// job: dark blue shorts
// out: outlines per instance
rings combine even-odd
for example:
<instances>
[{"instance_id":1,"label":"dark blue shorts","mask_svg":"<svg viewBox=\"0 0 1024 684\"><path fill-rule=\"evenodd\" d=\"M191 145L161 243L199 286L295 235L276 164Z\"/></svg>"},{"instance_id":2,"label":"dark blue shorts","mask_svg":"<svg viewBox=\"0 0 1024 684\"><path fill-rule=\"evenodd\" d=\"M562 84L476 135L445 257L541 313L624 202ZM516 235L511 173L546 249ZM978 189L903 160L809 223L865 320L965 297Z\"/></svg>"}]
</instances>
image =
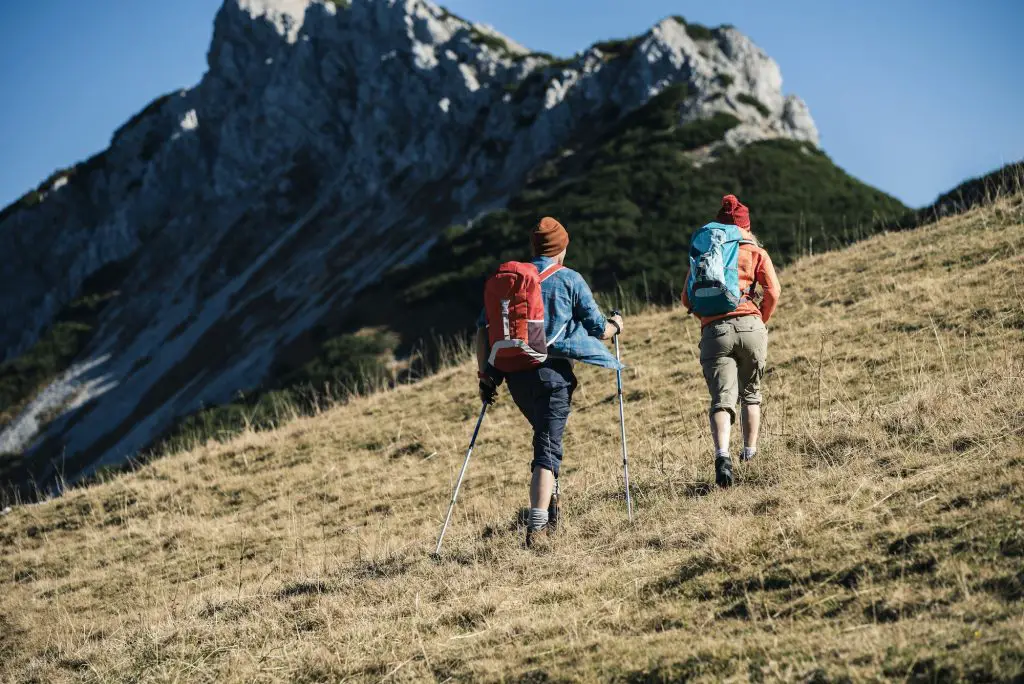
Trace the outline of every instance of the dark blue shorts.
<instances>
[{"instance_id":1,"label":"dark blue shorts","mask_svg":"<svg viewBox=\"0 0 1024 684\"><path fill-rule=\"evenodd\" d=\"M563 455L562 438L569 414L572 395L577 385L570 361L563 359L549 359L546 363L536 369L505 375L514 402L533 427L533 458L530 471L537 467L546 468L558 476Z\"/></svg>"}]
</instances>

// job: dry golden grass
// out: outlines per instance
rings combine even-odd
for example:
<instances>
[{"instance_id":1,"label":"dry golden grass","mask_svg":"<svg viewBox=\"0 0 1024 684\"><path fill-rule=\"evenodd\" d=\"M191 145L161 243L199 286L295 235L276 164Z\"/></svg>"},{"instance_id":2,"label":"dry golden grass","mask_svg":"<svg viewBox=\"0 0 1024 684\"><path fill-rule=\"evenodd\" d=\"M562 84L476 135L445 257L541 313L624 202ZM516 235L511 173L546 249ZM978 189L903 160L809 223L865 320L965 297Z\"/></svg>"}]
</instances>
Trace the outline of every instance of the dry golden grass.
<instances>
[{"instance_id":1,"label":"dry golden grass","mask_svg":"<svg viewBox=\"0 0 1024 684\"><path fill-rule=\"evenodd\" d=\"M522 550L516 517L526 500L530 436L506 395L487 417L440 563L429 558L478 407L469 363L412 386L370 396L269 433L253 434L155 461L138 472L0 517L0 676L6 681L283 681L481 679L662 681L667 680L1009 680L1024 672L1024 456L1024 279L1024 198L1019 195L923 229L871 239L845 251L802 260L783 274L784 302L771 331L762 452L752 464L739 466L737 488L714 490L703 386L696 357L697 325L676 310L632 318L624 342L636 523L625 522L613 374L586 368L567 435L564 531L540 552Z\"/></svg>"}]
</instances>

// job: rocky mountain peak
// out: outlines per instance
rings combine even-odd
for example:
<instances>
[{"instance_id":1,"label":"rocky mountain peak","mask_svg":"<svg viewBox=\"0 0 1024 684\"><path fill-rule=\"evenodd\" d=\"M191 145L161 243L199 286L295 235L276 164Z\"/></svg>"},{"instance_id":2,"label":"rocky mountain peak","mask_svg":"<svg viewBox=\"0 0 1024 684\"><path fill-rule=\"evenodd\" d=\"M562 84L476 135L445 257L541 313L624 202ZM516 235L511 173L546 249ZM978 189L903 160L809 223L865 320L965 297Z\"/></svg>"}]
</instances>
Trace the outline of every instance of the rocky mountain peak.
<instances>
[{"instance_id":1,"label":"rocky mountain peak","mask_svg":"<svg viewBox=\"0 0 1024 684\"><path fill-rule=\"evenodd\" d=\"M530 172L565 148L593 138L671 86L687 89L678 114L679 125L727 114L739 122L693 156L694 164L714 163L716 154L766 139L785 138L817 144L818 133L803 101L783 94L779 66L740 32L728 27L709 29L673 16L639 37L601 42L569 59L533 52L489 27L469 22L426 0L226 0L216 18L207 71L198 86L159 98L114 133L109 149L82 164L63 170L0 214L0 272L6 285L0 293L0 361L25 353L99 274L123 273L74 364L47 386L0 435L0 451L28 451L45 460L60 452L68 477L131 457L180 417L265 382L281 350L324 321L342 319L361 293L391 269L420 260L444 229L501 208L522 188Z\"/></svg>"}]
</instances>

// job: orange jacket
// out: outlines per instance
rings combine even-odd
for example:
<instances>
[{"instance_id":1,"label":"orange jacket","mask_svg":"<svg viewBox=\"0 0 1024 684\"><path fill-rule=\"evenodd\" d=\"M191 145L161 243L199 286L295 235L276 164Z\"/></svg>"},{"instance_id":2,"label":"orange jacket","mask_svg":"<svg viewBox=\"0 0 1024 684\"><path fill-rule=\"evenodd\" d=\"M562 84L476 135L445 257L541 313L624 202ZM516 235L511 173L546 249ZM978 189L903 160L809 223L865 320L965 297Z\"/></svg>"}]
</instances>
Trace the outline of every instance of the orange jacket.
<instances>
[{"instance_id":1,"label":"orange jacket","mask_svg":"<svg viewBox=\"0 0 1024 684\"><path fill-rule=\"evenodd\" d=\"M736 310L725 314L700 317L702 328L712 322L726 318L753 315L759 315L766 324L774 312L780 297L781 287L771 259L766 251L755 244L742 243L739 248L738 260L739 284L744 296ZM756 296L750 297L752 283L760 284L763 297L759 305L756 301ZM685 286L682 293L682 303L689 311L690 307ZM750 232L741 229L744 239L756 240Z\"/></svg>"}]
</instances>

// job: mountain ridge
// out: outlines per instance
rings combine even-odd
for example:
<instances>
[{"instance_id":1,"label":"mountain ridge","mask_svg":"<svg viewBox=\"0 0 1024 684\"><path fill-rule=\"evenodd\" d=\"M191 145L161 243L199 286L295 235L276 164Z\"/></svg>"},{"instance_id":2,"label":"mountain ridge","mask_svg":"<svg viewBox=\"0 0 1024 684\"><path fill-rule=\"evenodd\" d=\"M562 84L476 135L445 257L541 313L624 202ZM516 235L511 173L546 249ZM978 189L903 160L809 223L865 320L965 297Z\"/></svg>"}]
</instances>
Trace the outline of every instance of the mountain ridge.
<instances>
[{"instance_id":1,"label":"mountain ridge","mask_svg":"<svg viewBox=\"0 0 1024 684\"><path fill-rule=\"evenodd\" d=\"M20 452L36 483L55 483L59 466L70 480L132 457L177 420L206 406L222 404L266 381L282 351L305 335L346 315L364 291L396 267L418 263L451 224L466 224L503 207L522 190L528 177L574 139L601 134L674 84L690 88L676 113L682 126L728 115L738 122L704 150L706 164L763 140L786 139L817 145L817 131L803 101L782 93L779 66L734 28L707 29L670 16L636 39L601 42L571 60L533 53L424 1L325 3L302 0L226 0L216 19L208 72L197 87L160 98L117 130L110 149L43 189L33 206L8 212L0 226L0 247L17 257L1 265L5 280L19 285L0 294L0 353L7 362L29 349L60 312L85 295L105 301L87 336L60 377L41 375L42 391L25 382L34 397L0 435L0 451ZM121 265L126 275L110 292L83 293L80 285L101 268Z\"/></svg>"}]
</instances>

